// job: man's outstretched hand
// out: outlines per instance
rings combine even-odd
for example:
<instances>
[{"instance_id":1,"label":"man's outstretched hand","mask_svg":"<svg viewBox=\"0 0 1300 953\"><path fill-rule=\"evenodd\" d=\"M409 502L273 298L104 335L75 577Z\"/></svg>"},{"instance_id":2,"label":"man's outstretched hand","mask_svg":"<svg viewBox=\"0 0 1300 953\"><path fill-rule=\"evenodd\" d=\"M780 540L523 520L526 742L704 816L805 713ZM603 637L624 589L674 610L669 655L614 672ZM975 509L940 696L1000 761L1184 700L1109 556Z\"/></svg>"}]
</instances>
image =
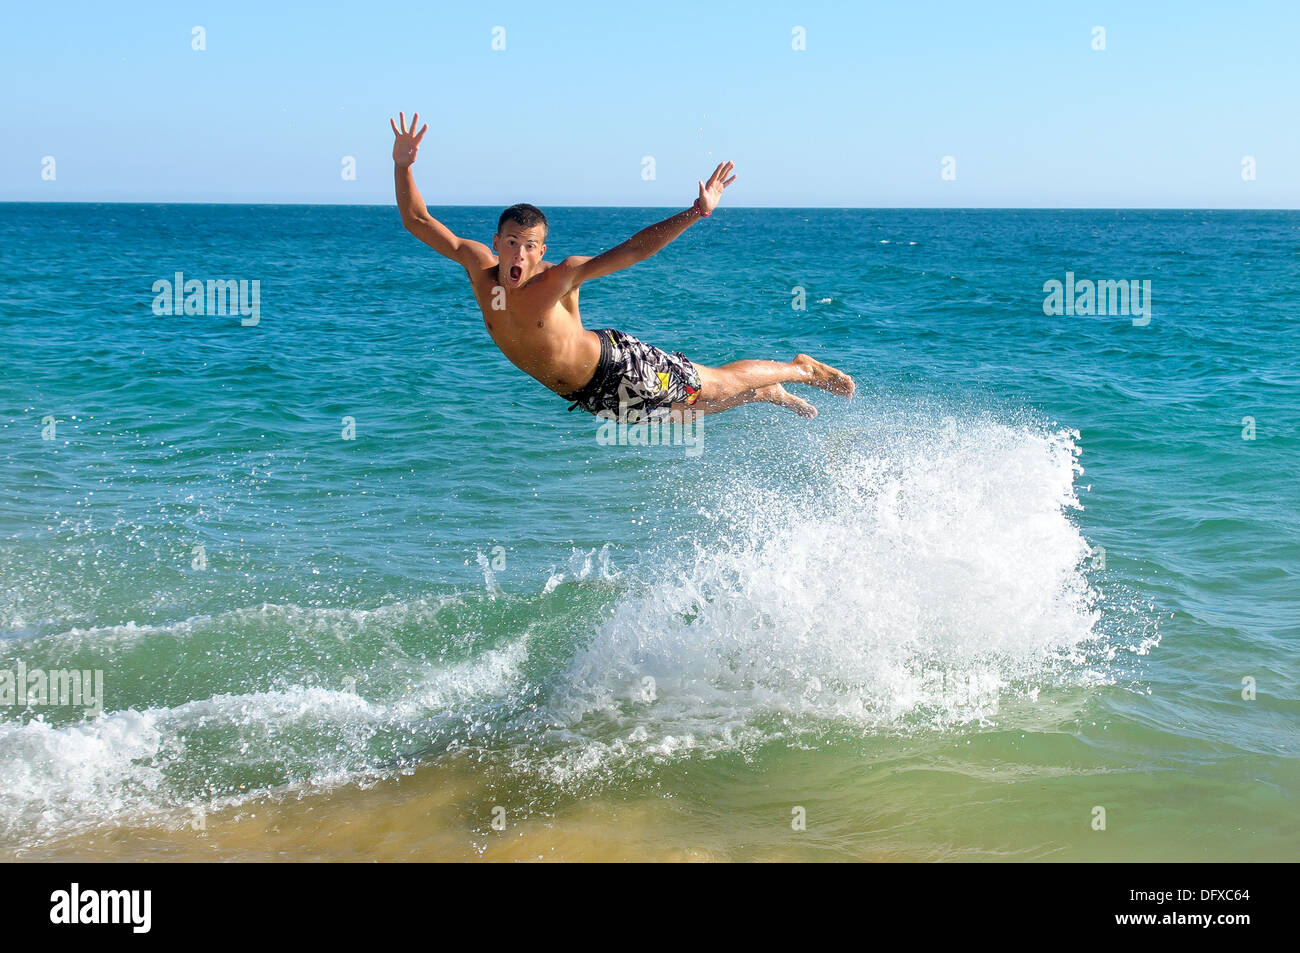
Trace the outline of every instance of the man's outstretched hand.
<instances>
[{"instance_id":1,"label":"man's outstretched hand","mask_svg":"<svg viewBox=\"0 0 1300 953\"><path fill-rule=\"evenodd\" d=\"M413 114L409 130L407 126L403 112L399 112L400 128L390 117L390 124L396 137L393 150L393 161L400 166L409 166L416 161L419 145L428 128L427 124L416 133L415 130L418 123L418 113Z\"/></svg>"},{"instance_id":2,"label":"man's outstretched hand","mask_svg":"<svg viewBox=\"0 0 1300 953\"><path fill-rule=\"evenodd\" d=\"M699 181L700 194L698 199L702 214L709 214L717 205L725 188L734 182L736 178L734 174L727 178L734 168L734 163L727 161L719 164L707 182Z\"/></svg>"}]
</instances>

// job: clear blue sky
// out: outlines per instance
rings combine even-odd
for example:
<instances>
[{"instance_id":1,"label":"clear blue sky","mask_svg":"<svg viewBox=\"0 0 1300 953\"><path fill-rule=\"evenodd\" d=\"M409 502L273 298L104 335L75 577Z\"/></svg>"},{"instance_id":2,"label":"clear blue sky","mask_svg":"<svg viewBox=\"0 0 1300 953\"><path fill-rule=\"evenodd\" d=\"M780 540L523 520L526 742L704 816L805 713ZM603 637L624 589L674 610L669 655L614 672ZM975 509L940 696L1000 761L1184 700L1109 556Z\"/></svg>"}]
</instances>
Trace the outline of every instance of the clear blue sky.
<instances>
[{"instance_id":1,"label":"clear blue sky","mask_svg":"<svg viewBox=\"0 0 1300 953\"><path fill-rule=\"evenodd\" d=\"M1300 207L1300 2L1282 2L936 2L873 3L499 2L139 3L5 3L0 36L0 200L391 203L390 114L418 109L430 125L415 175L429 204L686 206L718 159L733 159L739 176L726 201L746 206L1087 206ZM343 156L355 156L356 181L341 178ZM955 157L956 180L941 179L942 157ZM1254 156L1257 178L1243 182L1242 157ZM192 27L205 28L206 50L192 50ZM642 157L655 157L655 180L642 179ZM1093 27L1104 26L1106 51L1093 50ZM795 26L806 30L806 50L791 49ZM55 180L41 179L44 156L55 159ZM505 50L491 48L497 26L505 28Z\"/></svg>"}]
</instances>

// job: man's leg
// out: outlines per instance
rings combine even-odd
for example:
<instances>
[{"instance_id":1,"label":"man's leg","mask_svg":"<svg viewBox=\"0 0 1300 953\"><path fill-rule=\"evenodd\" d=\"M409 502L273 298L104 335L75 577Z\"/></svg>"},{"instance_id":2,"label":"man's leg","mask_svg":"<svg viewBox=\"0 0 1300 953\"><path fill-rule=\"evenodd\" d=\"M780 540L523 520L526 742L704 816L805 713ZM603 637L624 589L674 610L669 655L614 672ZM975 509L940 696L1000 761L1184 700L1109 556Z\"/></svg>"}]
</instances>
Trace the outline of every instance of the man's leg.
<instances>
[{"instance_id":1,"label":"man's leg","mask_svg":"<svg viewBox=\"0 0 1300 953\"><path fill-rule=\"evenodd\" d=\"M792 362L761 360L741 360L715 368L695 363L701 382L699 402L712 403L724 401L774 385L790 382L802 383L817 387L848 397L853 395L855 386L850 376L804 354L798 354ZM751 398L779 403L772 391L768 395Z\"/></svg>"},{"instance_id":2,"label":"man's leg","mask_svg":"<svg viewBox=\"0 0 1300 953\"><path fill-rule=\"evenodd\" d=\"M742 392L721 400L710 400L698 399L694 404L674 403L671 410L676 414L693 413L698 416L721 412L751 403L766 402L787 408L805 417L810 418L817 416L817 409L807 402L790 394L778 383Z\"/></svg>"}]
</instances>

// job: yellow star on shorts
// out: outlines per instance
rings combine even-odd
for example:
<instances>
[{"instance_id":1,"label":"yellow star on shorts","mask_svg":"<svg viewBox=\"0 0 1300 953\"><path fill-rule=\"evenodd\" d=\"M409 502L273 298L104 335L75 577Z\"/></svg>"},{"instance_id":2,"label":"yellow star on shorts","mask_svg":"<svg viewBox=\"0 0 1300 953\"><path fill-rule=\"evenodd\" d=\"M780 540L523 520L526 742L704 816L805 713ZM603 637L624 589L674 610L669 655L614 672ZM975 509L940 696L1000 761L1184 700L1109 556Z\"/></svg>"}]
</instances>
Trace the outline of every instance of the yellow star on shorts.
<instances>
[{"instance_id":1,"label":"yellow star on shorts","mask_svg":"<svg viewBox=\"0 0 1300 953\"><path fill-rule=\"evenodd\" d=\"M668 372L656 372L656 375L659 381L659 390L662 391L667 390L669 386L669 376Z\"/></svg>"}]
</instances>

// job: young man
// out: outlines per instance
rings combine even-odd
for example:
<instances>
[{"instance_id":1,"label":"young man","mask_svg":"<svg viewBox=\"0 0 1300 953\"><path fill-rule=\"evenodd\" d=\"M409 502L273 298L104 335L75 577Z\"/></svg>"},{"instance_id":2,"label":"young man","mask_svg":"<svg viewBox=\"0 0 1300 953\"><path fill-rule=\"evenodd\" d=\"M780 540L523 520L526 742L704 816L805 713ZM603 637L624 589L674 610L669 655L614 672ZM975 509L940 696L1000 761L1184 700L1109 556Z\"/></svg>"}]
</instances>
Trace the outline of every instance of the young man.
<instances>
[{"instance_id":1,"label":"young man","mask_svg":"<svg viewBox=\"0 0 1300 953\"><path fill-rule=\"evenodd\" d=\"M402 112L399 125L393 122L396 199L405 227L437 252L461 264L467 272L488 331L495 344L513 364L570 402L596 415L630 423L667 417L680 421L685 408L696 414L714 413L756 401L772 403L813 418L817 409L781 387L786 382L804 383L851 398L856 387L849 376L802 353L791 361L741 360L715 368L692 362L680 353L667 353L616 330L589 331L582 328L578 302L580 284L628 267L656 253L698 220L711 214L726 187L735 181L732 162L720 163L706 183L701 182L694 206L642 231L598 257L570 256L558 264L545 261L547 225L544 215L531 205L517 205L503 211L491 247L457 236L430 215L416 187L411 169L428 124L417 132L418 112L408 128Z\"/></svg>"}]
</instances>

